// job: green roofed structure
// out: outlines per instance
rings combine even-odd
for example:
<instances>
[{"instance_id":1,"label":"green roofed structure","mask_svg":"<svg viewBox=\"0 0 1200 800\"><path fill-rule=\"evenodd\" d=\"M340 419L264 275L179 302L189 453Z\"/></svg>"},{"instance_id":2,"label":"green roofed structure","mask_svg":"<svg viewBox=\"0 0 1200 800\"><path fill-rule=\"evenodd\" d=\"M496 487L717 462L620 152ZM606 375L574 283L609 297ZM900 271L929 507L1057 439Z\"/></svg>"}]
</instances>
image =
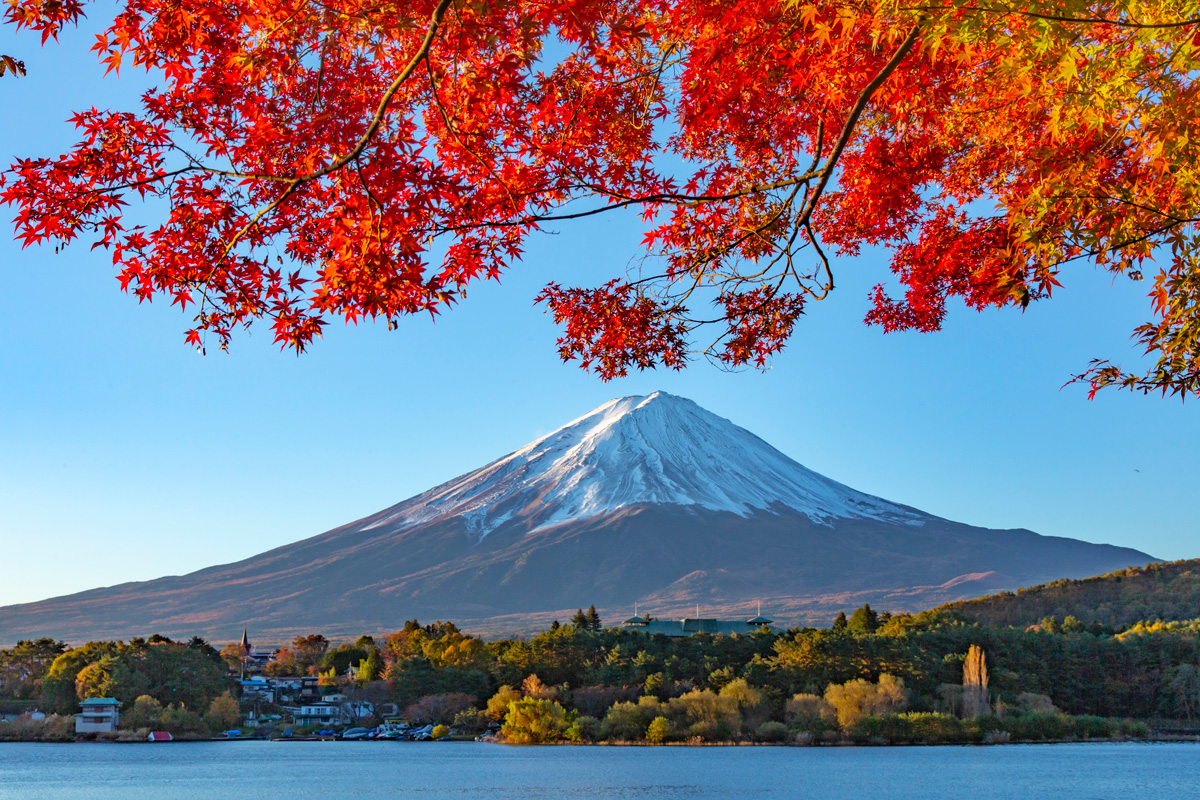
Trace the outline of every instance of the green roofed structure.
<instances>
[{"instance_id":1,"label":"green roofed structure","mask_svg":"<svg viewBox=\"0 0 1200 800\"><path fill-rule=\"evenodd\" d=\"M764 628L776 631L772 626L773 621L759 614L755 618L744 620L724 620L696 617L673 620L657 620L648 616L634 616L624 621L622 628L640 631L649 635L659 634L671 637L684 637L706 632L713 635L749 634Z\"/></svg>"}]
</instances>

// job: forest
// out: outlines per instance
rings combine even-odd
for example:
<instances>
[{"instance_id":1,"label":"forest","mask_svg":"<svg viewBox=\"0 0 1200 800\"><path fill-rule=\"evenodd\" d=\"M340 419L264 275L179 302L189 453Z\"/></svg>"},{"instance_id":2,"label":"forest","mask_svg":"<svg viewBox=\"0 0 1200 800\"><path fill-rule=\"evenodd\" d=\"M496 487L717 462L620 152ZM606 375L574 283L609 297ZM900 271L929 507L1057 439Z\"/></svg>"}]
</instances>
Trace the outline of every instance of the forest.
<instances>
[{"instance_id":1,"label":"forest","mask_svg":"<svg viewBox=\"0 0 1200 800\"><path fill-rule=\"evenodd\" d=\"M1170 562L1156 562L1143 566L1133 566L1115 572L1082 579L1061 579L1050 583L947 604L940 608L984 624L1006 626L1029 626L1052 616L1062 619L1072 616L1090 625L1096 623L1113 632L1132 626L1143 620L1186 620L1200 617L1200 558Z\"/></svg>"},{"instance_id":2,"label":"forest","mask_svg":"<svg viewBox=\"0 0 1200 800\"><path fill-rule=\"evenodd\" d=\"M879 613L865 605L826 628L762 629L750 635L670 637L644 634L633 627L605 627L594 609L528 638L487 640L463 633L453 623L410 621L393 634L334 644L319 634L298 637L260 670L267 676L315 675L325 691L379 707L392 703L412 723L441 724L463 736L496 732L510 742L577 741L749 741L807 743L834 741L1007 741L1142 735L1159 728L1179 729L1200 714L1200 621L1142 621L1118 630L1072 616L1048 618L1026 627L984 625L943 608L915 615ZM22 642L0 654L0 710L12 713L35 708L64 719L86 697L113 696L125 704L125 724L202 735L237 721L242 652L236 643L219 650L198 638L183 643L156 636L127 642L92 642L75 649L49 639ZM11 722L0 724L0 739L30 735ZM258 715L277 712L286 724L287 709L259 706Z\"/></svg>"}]
</instances>

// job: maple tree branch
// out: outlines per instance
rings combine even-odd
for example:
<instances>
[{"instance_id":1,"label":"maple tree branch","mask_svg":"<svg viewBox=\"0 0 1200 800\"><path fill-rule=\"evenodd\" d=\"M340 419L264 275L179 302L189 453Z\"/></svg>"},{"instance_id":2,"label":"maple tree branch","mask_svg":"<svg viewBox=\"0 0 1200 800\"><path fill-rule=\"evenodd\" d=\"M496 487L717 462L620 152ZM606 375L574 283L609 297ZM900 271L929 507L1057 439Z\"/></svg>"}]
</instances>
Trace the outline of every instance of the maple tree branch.
<instances>
[{"instance_id":1,"label":"maple tree branch","mask_svg":"<svg viewBox=\"0 0 1200 800\"><path fill-rule=\"evenodd\" d=\"M823 267L827 278L823 291L819 295L813 292L813 296L817 301L824 299L834 288L834 281L828 257L820 246L816 234L812 229L809 222L805 221L804 227Z\"/></svg>"},{"instance_id":2,"label":"maple tree branch","mask_svg":"<svg viewBox=\"0 0 1200 800\"><path fill-rule=\"evenodd\" d=\"M451 6L452 0L440 0L431 17L430 25L420 46L409 62L384 93L375 114L357 145L349 152L320 170L297 178L301 182L307 182L330 174L341 169L360 155L374 138L382 124L391 100L416 69L427 57L440 27L446 11Z\"/></svg>"},{"instance_id":3,"label":"maple tree branch","mask_svg":"<svg viewBox=\"0 0 1200 800\"><path fill-rule=\"evenodd\" d=\"M860 93L823 168L818 176L816 185L798 219L799 224L804 224L809 220L820 197L832 176L835 166L853 134L858 121L874 94L898 67L901 62L915 44L921 29L920 20L909 32L896 51L884 66Z\"/></svg>"},{"instance_id":4,"label":"maple tree branch","mask_svg":"<svg viewBox=\"0 0 1200 800\"><path fill-rule=\"evenodd\" d=\"M238 242L264 218L291 197L301 185L331 174L343 168L362 153L373 139L381 126L392 98L412 74L420 63L426 59L446 11L453 0L440 0L431 17L430 25L418 50L385 92L367 129L353 149L321 169L308 174L292 178L283 192L276 200L259 210L242 229L235 234L227 244L221 256L213 266L213 272L223 262Z\"/></svg>"},{"instance_id":5,"label":"maple tree branch","mask_svg":"<svg viewBox=\"0 0 1200 800\"><path fill-rule=\"evenodd\" d=\"M975 11L1007 16L1014 15L1059 22L1104 25L1133 29L1147 30L1168 29L1200 25L1200 17L1161 23L1138 23L1125 20L1096 17L1072 17L1011 8L999 8L979 6L946 5L948 6L927 6L901 7L901 10L929 12L946 11Z\"/></svg>"}]
</instances>

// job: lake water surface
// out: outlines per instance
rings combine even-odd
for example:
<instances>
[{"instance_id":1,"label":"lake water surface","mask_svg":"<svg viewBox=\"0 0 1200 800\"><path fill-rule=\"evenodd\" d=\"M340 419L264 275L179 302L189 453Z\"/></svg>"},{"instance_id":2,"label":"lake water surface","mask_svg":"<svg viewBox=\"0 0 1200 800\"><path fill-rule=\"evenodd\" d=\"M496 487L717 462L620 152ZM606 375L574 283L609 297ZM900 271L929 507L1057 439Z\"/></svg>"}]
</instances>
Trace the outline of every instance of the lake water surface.
<instances>
[{"instance_id":1,"label":"lake water surface","mask_svg":"<svg viewBox=\"0 0 1200 800\"><path fill-rule=\"evenodd\" d=\"M323 742L269 742L245 741L159 744L0 744L0 800L170 800L200 798L235 798L239 800L330 800L336 798L437 798L627 800L886 800L949 798L968 800L1200 798L1200 744L1123 743L954 747L793 748L773 747L519 747L474 743Z\"/></svg>"}]
</instances>

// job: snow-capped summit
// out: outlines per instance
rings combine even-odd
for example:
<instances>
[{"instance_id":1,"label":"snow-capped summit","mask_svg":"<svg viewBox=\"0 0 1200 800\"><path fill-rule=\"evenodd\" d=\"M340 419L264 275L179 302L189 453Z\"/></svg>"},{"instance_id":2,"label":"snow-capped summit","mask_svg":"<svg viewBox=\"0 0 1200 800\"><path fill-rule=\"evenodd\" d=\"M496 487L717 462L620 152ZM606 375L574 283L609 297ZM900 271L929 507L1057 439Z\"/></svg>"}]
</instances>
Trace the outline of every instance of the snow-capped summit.
<instances>
[{"instance_id":1,"label":"snow-capped summit","mask_svg":"<svg viewBox=\"0 0 1200 800\"><path fill-rule=\"evenodd\" d=\"M378 515L370 528L398 529L447 517L459 517L479 539L510 520L523 520L531 531L561 522L609 513L634 504L667 504L730 512L741 516L785 506L825 525L833 519L861 518L920 526L928 517L918 512L860 492L807 469L746 430L706 410L690 400L663 392L613 399L559 429L483 467L434 488Z\"/></svg>"}]
</instances>

